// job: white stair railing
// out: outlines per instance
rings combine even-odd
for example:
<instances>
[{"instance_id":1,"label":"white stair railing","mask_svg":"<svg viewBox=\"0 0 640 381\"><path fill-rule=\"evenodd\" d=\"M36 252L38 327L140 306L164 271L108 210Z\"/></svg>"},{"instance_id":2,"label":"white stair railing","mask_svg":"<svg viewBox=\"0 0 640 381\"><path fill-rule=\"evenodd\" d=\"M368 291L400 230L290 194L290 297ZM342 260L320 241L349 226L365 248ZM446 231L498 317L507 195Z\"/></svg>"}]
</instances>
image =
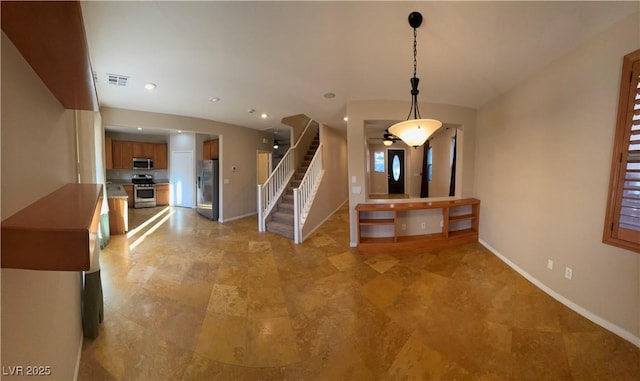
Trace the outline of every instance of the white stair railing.
<instances>
[{"instance_id":1,"label":"white stair railing","mask_svg":"<svg viewBox=\"0 0 640 381\"><path fill-rule=\"evenodd\" d=\"M262 232L266 231L266 219L269 214L286 188L295 170L294 149L289 149L264 184L258 184L258 231Z\"/></svg>"},{"instance_id":2,"label":"white stair railing","mask_svg":"<svg viewBox=\"0 0 640 381\"><path fill-rule=\"evenodd\" d=\"M257 194L258 212L258 232L266 232L266 222L269 215L284 191L295 171L296 161L296 150L300 142L307 132L313 120L309 119L308 123L294 146L290 147L264 184L258 184Z\"/></svg>"},{"instance_id":3,"label":"white stair railing","mask_svg":"<svg viewBox=\"0 0 640 381\"><path fill-rule=\"evenodd\" d=\"M322 144L320 144L317 149L311 162L298 188L293 190L294 204L294 242L297 244L302 242L302 230L324 173L323 162Z\"/></svg>"}]
</instances>

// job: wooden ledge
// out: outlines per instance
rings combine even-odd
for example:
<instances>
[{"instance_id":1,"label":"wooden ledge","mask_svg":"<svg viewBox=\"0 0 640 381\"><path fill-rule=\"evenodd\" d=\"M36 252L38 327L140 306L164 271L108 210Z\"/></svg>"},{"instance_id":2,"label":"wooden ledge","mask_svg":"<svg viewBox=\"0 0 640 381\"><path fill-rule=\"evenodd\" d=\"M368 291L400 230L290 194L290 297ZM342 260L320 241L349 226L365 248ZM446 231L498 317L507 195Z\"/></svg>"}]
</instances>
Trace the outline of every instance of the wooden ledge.
<instances>
[{"instance_id":1,"label":"wooden ledge","mask_svg":"<svg viewBox=\"0 0 640 381\"><path fill-rule=\"evenodd\" d=\"M429 209L438 209L450 207L479 204L480 200L473 198L469 198L465 199L446 200L438 201L401 202L381 203L361 203L356 205L355 210L358 211L393 211Z\"/></svg>"},{"instance_id":2,"label":"wooden ledge","mask_svg":"<svg viewBox=\"0 0 640 381\"><path fill-rule=\"evenodd\" d=\"M102 202L102 185L94 184L68 184L26 207L3 221L1 225L1 268L64 271L78 271L89 270L93 255L99 225Z\"/></svg>"}]
</instances>

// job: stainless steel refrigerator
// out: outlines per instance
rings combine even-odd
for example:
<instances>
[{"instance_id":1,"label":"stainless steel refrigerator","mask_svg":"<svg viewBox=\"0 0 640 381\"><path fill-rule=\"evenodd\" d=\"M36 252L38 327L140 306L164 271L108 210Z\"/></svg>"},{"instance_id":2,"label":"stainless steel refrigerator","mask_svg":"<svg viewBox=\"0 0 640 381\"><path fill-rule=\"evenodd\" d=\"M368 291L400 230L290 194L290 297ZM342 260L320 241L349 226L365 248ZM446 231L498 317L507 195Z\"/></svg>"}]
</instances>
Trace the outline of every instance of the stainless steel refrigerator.
<instances>
[{"instance_id":1,"label":"stainless steel refrigerator","mask_svg":"<svg viewBox=\"0 0 640 381\"><path fill-rule=\"evenodd\" d=\"M199 160L197 163L197 202L196 206L198 213L212 220L218 220L219 216L219 161L217 160Z\"/></svg>"}]
</instances>

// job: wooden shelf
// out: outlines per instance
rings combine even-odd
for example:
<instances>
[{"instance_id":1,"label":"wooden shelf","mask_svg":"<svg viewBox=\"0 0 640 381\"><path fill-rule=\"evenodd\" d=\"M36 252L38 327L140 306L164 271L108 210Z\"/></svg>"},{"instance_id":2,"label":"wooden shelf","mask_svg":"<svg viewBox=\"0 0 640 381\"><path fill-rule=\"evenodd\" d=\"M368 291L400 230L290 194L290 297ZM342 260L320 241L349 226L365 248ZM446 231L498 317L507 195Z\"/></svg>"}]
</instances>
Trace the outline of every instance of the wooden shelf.
<instances>
[{"instance_id":1,"label":"wooden shelf","mask_svg":"<svg viewBox=\"0 0 640 381\"><path fill-rule=\"evenodd\" d=\"M100 219L103 186L96 184L67 184L2 221L1 262L2 268L66 271L76 271L89 270L93 257Z\"/></svg>"},{"instance_id":2,"label":"wooden shelf","mask_svg":"<svg viewBox=\"0 0 640 381\"><path fill-rule=\"evenodd\" d=\"M474 219L477 218L474 214L465 214L467 215L463 215L449 216L449 221L453 222L457 221L461 221Z\"/></svg>"},{"instance_id":3,"label":"wooden shelf","mask_svg":"<svg viewBox=\"0 0 640 381\"><path fill-rule=\"evenodd\" d=\"M394 225L395 223L395 219L391 218L386 219L382 218L380 219L361 219L360 222L361 225Z\"/></svg>"},{"instance_id":4,"label":"wooden shelf","mask_svg":"<svg viewBox=\"0 0 640 381\"><path fill-rule=\"evenodd\" d=\"M394 237L362 237L361 239L361 243L372 244L390 243L394 243L395 242Z\"/></svg>"},{"instance_id":5,"label":"wooden shelf","mask_svg":"<svg viewBox=\"0 0 640 381\"><path fill-rule=\"evenodd\" d=\"M463 199L440 201L376 203L360 204L356 205L358 236L358 250L366 253L371 252L388 252L418 249L432 249L449 247L468 243L477 242L479 227L479 211L480 199ZM411 211L426 210L429 209L442 209L442 231L435 233L398 236L398 211L404 216L410 215ZM369 226L389 226L393 226L393 236L369 237L362 237L362 227ZM375 218L376 214L381 214L380 218ZM470 206L471 211L464 210ZM451 216L451 211L457 214ZM467 222L461 226L461 222ZM387 216L391 213L392 217ZM463 229L452 230L458 228Z\"/></svg>"}]
</instances>

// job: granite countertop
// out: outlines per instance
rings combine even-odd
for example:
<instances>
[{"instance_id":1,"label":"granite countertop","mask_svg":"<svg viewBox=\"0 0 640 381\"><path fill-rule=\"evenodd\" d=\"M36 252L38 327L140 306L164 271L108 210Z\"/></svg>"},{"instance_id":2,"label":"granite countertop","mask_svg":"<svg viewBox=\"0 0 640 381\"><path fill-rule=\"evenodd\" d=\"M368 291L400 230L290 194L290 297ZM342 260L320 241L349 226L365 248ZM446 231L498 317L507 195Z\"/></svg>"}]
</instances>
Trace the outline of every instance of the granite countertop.
<instances>
[{"instance_id":1,"label":"granite countertop","mask_svg":"<svg viewBox=\"0 0 640 381\"><path fill-rule=\"evenodd\" d=\"M128 198L127 194L123 187L123 184L117 184L113 183L111 184L107 184L107 198L113 199L116 198Z\"/></svg>"},{"instance_id":2,"label":"granite countertop","mask_svg":"<svg viewBox=\"0 0 640 381\"><path fill-rule=\"evenodd\" d=\"M132 185L132 184L131 180L115 179L107 179L107 186L112 185L110 184L117 185Z\"/></svg>"}]
</instances>

